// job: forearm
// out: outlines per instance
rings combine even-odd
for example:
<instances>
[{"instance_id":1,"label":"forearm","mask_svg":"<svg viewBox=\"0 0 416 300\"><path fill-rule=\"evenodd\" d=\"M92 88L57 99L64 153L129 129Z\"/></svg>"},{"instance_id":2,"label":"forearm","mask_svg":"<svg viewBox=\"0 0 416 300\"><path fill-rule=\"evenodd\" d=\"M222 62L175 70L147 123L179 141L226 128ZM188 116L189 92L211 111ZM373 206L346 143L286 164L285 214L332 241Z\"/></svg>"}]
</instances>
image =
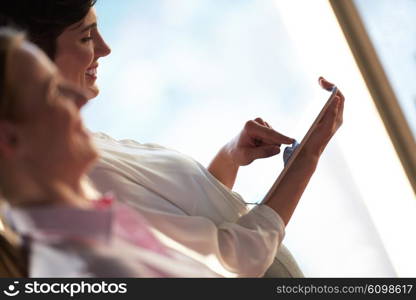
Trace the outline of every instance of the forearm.
<instances>
[{"instance_id":1,"label":"forearm","mask_svg":"<svg viewBox=\"0 0 416 300\"><path fill-rule=\"evenodd\" d=\"M240 166L236 165L230 156L230 151L227 145L220 149L220 150L214 158L208 167L208 171L222 183L229 188L232 189L234 185L238 171L239 167Z\"/></svg>"},{"instance_id":2,"label":"forearm","mask_svg":"<svg viewBox=\"0 0 416 300\"><path fill-rule=\"evenodd\" d=\"M316 155L304 153L299 153L298 159L294 163L272 195L266 204L277 212L283 220L286 225L289 221L305 189L317 166L320 155Z\"/></svg>"}]
</instances>

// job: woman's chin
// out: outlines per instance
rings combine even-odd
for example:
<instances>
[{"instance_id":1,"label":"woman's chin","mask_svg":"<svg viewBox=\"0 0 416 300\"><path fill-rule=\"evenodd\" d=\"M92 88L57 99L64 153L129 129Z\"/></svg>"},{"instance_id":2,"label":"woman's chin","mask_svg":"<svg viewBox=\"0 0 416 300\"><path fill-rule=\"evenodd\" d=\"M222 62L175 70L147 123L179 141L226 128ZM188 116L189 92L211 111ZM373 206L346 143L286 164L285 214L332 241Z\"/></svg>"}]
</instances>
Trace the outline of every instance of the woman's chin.
<instances>
[{"instance_id":1,"label":"woman's chin","mask_svg":"<svg viewBox=\"0 0 416 300\"><path fill-rule=\"evenodd\" d=\"M94 143L92 139L91 134L88 132L86 132L86 134L88 138L85 142L84 144L86 156L88 163L94 163L99 157L99 151L97 147Z\"/></svg>"},{"instance_id":2,"label":"woman's chin","mask_svg":"<svg viewBox=\"0 0 416 300\"><path fill-rule=\"evenodd\" d=\"M99 88L95 85L94 85L87 87L88 95L88 100L90 100L98 96L99 92Z\"/></svg>"},{"instance_id":3,"label":"woman's chin","mask_svg":"<svg viewBox=\"0 0 416 300\"><path fill-rule=\"evenodd\" d=\"M83 171L84 175L86 173L94 166L97 161L99 157L99 154L95 147L90 147L92 148L84 149L85 150L82 154L82 157L80 157L80 161L83 166Z\"/></svg>"}]
</instances>

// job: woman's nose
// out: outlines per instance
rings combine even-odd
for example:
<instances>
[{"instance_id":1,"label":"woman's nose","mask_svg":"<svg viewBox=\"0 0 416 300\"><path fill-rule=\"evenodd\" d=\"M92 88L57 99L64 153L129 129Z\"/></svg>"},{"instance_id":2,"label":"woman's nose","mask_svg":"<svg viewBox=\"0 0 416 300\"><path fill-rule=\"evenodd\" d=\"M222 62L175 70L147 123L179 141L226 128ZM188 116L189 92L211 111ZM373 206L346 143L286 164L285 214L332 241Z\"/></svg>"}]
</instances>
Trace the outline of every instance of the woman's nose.
<instances>
[{"instance_id":1,"label":"woman's nose","mask_svg":"<svg viewBox=\"0 0 416 300\"><path fill-rule=\"evenodd\" d=\"M111 49L108 45L104 40L100 34L97 40L95 52L96 52L96 57L103 57L108 55L111 53Z\"/></svg>"}]
</instances>

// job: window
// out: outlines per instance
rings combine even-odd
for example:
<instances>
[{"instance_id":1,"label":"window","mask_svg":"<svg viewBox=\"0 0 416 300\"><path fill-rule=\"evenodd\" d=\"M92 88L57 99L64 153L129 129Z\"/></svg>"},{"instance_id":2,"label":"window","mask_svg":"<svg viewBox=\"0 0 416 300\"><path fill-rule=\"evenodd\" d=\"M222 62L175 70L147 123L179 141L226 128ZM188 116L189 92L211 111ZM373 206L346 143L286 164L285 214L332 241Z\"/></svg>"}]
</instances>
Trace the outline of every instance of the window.
<instances>
[{"instance_id":1,"label":"window","mask_svg":"<svg viewBox=\"0 0 416 300\"><path fill-rule=\"evenodd\" d=\"M101 60L99 75L100 96L89 104L84 113L88 127L94 131L103 131L117 138L129 138L144 142L154 142L179 150L207 165L221 146L237 134L247 120L261 116L277 130L300 140L328 96L316 83L321 74L341 88L347 98L343 126L326 150L315 173L288 227L284 243L290 249L306 276L312 277L329 276L416 276L416 263L413 257L416 245L410 238L415 228L416 203L411 187L381 120L373 103L329 3L323 0L257 0L222 1L218 0L145 1L97 2L100 29L113 51L110 56ZM248 202L256 202L264 196L282 168L281 155L265 160L258 160L249 166L241 168L235 188Z\"/></svg>"},{"instance_id":2,"label":"window","mask_svg":"<svg viewBox=\"0 0 416 300\"><path fill-rule=\"evenodd\" d=\"M382 0L372 0L368 1L356 0L354 2L362 19L384 69L402 110L411 129L414 137L416 137L416 86L413 80L416 76L416 21L414 17L416 13L416 2L411 0L390 1Z\"/></svg>"}]
</instances>

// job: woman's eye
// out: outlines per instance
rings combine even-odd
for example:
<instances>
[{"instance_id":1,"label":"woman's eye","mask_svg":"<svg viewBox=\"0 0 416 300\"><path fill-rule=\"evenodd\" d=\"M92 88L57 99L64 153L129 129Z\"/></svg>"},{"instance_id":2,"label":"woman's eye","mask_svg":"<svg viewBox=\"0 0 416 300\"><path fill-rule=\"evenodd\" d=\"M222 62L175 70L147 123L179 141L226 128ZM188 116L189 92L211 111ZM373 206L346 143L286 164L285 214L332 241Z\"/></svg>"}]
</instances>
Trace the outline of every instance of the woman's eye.
<instances>
[{"instance_id":1,"label":"woman's eye","mask_svg":"<svg viewBox=\"0 0 416 300\"><path fill-rule=\"evenodd\" d=\"M85 43L92 40L92 37L85 37L81 39L81 42Z\"/></svg>"}]
</instances>

